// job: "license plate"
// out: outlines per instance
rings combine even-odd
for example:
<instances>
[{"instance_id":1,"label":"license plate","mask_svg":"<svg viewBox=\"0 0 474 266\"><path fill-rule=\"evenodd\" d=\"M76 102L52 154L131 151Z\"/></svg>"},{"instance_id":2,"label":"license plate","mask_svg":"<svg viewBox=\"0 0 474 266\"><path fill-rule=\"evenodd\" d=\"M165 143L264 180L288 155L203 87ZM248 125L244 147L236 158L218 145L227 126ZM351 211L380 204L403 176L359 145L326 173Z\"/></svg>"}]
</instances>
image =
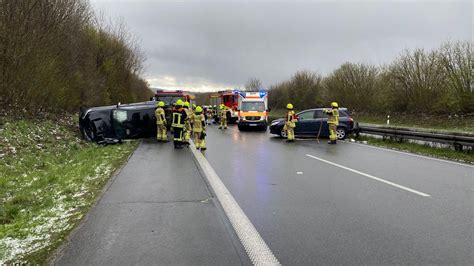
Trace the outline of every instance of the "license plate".
<instances>
[{"instance_id":1,"label":"license plate","mask_svg":"<svg viewBox=\"0 0 474 266\"><path fill-rule=\"evenodd\" d=\"M249 124L249 126L257 126L257 124Z\"/></svg>"}]
</instances>

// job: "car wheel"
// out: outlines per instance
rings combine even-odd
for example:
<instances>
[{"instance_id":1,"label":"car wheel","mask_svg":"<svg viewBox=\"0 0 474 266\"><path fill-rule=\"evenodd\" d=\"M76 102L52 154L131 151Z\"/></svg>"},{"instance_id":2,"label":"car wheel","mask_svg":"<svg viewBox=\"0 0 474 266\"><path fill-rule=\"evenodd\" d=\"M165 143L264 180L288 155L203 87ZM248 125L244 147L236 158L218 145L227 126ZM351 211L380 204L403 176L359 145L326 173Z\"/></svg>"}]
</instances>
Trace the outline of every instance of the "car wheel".
<instances>
[{"instance_id":1,"label":"car wheel","mask_svg":"<svg viewBox=\"0 0 474 266\"><path fill-rule=\"evenodd\" d=\"M244 128L242 127L244 126L238 125L238 127L239 131L243 131Z\"/></svg>"},{"instance_id":2,"label":"car wheel","mask_svg":"<svg viewBox=\"0 0 474 266\"><path fill-rule=\"evenodd\" d=\"M347 134L347 132L345 128L339 127L338 129L337 127L336 133L337 139L342 140L344 140L346 138Z\"/></svg>"},{"instance_id":3,"label":"car wheel","mask_svg":"<svg viewBox=\"0 0 474 266\"><path fill-rule=\"evenodd\" d=\"M287 138L287 134L286 130L284 130L282 129L280 133L280 137L285 138Z\"/></svg>"}]
</instances>

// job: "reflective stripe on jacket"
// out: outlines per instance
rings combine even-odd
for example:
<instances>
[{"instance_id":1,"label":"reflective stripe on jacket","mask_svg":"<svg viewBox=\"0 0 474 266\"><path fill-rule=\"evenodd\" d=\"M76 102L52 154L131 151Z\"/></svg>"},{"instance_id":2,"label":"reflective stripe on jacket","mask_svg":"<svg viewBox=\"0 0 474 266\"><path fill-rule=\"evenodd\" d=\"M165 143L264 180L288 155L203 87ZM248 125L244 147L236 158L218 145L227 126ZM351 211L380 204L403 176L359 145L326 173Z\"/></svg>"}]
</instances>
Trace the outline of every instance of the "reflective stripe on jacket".
<instances>
[{"instance_id":1,"label":"reflective stripe on jacket","mask_svg":"<svg viewBox=\"0 0 474 266\"><path fill-rule=\"evenodd\" d=\"M295 113L293 110L292 110L288 111L288 112L286 116L286 125L291 128L297 127L296 126L295 122L297 121Z\"/></svg>"},{"instance_id":2,"label":"reflective stripe on jacket","mask_svg":"<svg viewBox=\"0 0 474 266\"><path fill-rule=\"evenodd\" d=\"M337 108L336 108L329 110L325 110L325 111L328 115L328 122L326 123L330 124L339 125L339 112Z\"/></svg>"},{"instance_id":3,"label":"reflective stripe on jacket","mask_svg":"<svg viewBox=\"0 0 474 266\"><path fill-rule=\"evenodd\" d=\"M194 114L193 119L193 131L196 132L202 132L204 128L204 123L205 119L203 114L198 114L200 115Z\"/></svg>"},{"instance_id":4,"label":"reflective stripe on jacket","mask_svg":"<svg viewBox=\"0 0 474 266\"><path fill-rule=\"evenodd\" d=\"M182 109L177 109L173 111L172 118L172 127L180 128L184 128L186 118L187 118L186 112Z\"/></svg>"},{"instance_id":5,"label":"reflective stripe on jacket","mask_svg":"<svg viewBox=\"0 0 474 266\"><path fill-rule=\"evenodd\" d=\"M162 125L162 124L166 123L165 116L165 112L163 108L160 107L155 110L156 121L158 125Z\"/></svg>"}]
</instances>

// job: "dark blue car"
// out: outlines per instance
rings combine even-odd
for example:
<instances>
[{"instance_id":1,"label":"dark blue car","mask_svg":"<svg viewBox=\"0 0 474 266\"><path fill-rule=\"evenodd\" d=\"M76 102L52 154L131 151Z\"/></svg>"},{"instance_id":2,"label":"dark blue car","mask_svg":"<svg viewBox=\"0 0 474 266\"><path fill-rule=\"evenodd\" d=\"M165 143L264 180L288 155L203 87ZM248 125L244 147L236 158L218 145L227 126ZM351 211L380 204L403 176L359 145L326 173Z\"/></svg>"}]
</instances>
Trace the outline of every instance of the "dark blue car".
<instances>
[{"instance_id":1,"label":"dark blue car","mask_svg":"<svg viewBox=\"0 0 474 266\"><path fill-rule=\"evenodd\" d=\"M316 137L320 131L320 137L329 137L329 128L327 122L328 118L327 114L322 111L326 108L317 108L302 111L297 114L298 121L295 128L295 135L297 136ZM337 135L338 139L345 139L348 134L358 130L358 123L353 120L346 108L339 108L339 125L337 128ZM285 117L271 121L270 133L286 138L286 133L283 129L285 122Z\"/></svg>"}]
</instances>

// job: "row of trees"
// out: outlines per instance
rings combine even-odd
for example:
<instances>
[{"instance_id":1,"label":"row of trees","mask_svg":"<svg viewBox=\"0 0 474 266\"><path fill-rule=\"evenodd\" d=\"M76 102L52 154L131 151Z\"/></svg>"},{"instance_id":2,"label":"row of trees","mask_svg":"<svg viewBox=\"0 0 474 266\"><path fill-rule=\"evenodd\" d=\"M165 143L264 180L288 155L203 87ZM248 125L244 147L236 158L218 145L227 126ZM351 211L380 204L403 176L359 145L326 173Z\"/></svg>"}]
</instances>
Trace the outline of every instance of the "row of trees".
<instances>
[{"instance_id":1,"label":"row of trees","mask_svg":"<svg viewBox=\"0 0 474 266\"><path fill-rule=\"evenodd\" d=\"M340 105L344 106L356 111L371 112L402 112L439 114L458 113L474 113L474 92L472 82L472 42L448 42L436 49L429 51L418 49L412 51L406 50L391 63L387 65L378 67L366 64L345 63L326 77L322 77L320 74L307 71L297 72L290 80L279 83L270 87L270 106L276 108L285 106L290 101L300 109L324 105L326 106L332 101L338 101Z\"/></svg>"},{"instance_id":2,"label":"row of trees","mask_svg":"<svg viewBox=\"0 0 474 266\"><path fill-rule=\"evenodd\" d=\"M130 102L144 100L151 95L147 84L140 76L142 68L143 58L136 41L127 33L122 24L105 24L103 19L93 13L88 0L24 0L20 1L0 0L0 103L4 105L25 107L32 112L39 110L57 111L68 110L77 110L78 107L104 105L120 102Z\"/></svg>"}]
</instances>

